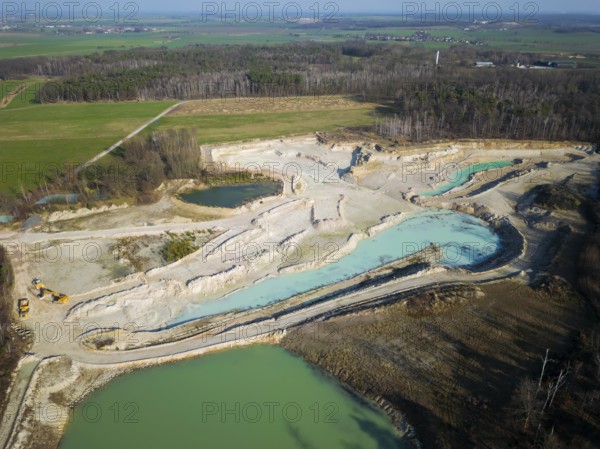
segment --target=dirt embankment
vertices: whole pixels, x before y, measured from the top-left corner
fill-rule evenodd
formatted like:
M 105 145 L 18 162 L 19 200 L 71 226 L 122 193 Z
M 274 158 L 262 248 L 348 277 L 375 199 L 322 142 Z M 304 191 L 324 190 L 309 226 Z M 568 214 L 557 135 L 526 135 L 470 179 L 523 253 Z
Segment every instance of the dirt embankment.
M 3 422 L 2 418 L 7 405 L 8 395 L 8 389 L 14 378 L 15 370 L 20 359 L 30 345 L 28 334 L 18 327 L 18 323 L 14 323 L 13 320 L 16 314 L 13 309 L 15 300 L 12 292 L 14 276 L 13 271 L 5 251 L 4 247 L 0 246 L 0 422 Z
M 406 414 L 408 421 L 416 428 L 417 438 L 428 448 L 483 447 L 506 448 L 514 447 L 513 442 L 523 437 L 519 431 L 522 423 L 514 421 L 511 399 L 521 379 L 539 376 L 540 358 L 548 347 L 553 356 L 559 358 L 570 352 L 576 344 L 574 332 L 588 324 L 584 305 L 573 296 L 561 302 L 542 290 L 535 290 L 508 282 L 481 287 L 481 292 L 467 289 L 462 292 L 429 291 L 409 300 L 373 311 L 304 326 L 288 333 L 282 345 L 320 366 L 371 399 L 388 401 L 398 411 Z M 598 440 L 586 440 L 586 434 L 578 435 L 582 448 L 587 444 L 597 444 Z
M 593 148 L 590 144 L 586 142 L 527 140 L 495 139 L 453 139 L 431 140 L 420 143 L 401 139 L 387 139 L 376 133 L 372 128 L 366 127 L 354 128 L 318 133 L 319 140 L 325 144 L 334 145 L 343 142 L 363 145 L 367 142 L 371 142 L 372 147 L 379 151 L 387 152 L 394 151 L 423 152 L 421 153 L 444 150 L 451 146 L 461 150 L 537 150 L 545 150 L 562 149 L 575 146 L 587 148 Z

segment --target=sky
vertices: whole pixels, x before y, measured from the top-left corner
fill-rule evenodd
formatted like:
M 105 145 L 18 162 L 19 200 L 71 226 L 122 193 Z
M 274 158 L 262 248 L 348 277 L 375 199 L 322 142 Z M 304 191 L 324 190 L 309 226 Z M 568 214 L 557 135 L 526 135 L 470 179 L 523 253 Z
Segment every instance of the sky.
M 599 14 L 600 6 L 598 0 L 540 0 L 536 1 L 522 0 L 425 0 L 406 1 L 400 0 L 335 0 L 331 2 L 327 0 L 216 0 L 212 1 L 196 0 L 170 0 L 166 2 L 162 0 L 137 0 L 140 13 L 159 11 L 181 11 L 202 13 L 203 3 L 206 9 L 210 9 L 209 3 L 216 4 L 220 9 L 223 2 L 229 8 L 234 9 L 237 2 L 241 8 L 251 3 L 258 4 L 267 13 L 267 2 L 278 3 L 282 6 L 274 6 L 275 10 L 289 4 L 298 2 L 307 12 L 310 5 L 318 5 L 319 9 L 325 11 L 327 3 L 334 3 L 338 9 L 339 14 L 356 13 L 396 13 L 409 12 L 416 6 L 418 14 L 425 8 L 421 5 L 425 4 L 427 9 L 434 10 L 436 4 L 439 5 L 440 11 L 447 7 L 448 14 L 451 10 L 455 11 L 458 4 L 464 15 L 468 15 L 470 8 L 486 8 L 491 16 L 499 6 L 504 15 L 512 15 L 517 5 L 521 14 L 534 13 L 534 7 L 540 14 L 555 12 L 570 12 Z M 130 0 L 121 0 L 120 3 L 124 5 Z

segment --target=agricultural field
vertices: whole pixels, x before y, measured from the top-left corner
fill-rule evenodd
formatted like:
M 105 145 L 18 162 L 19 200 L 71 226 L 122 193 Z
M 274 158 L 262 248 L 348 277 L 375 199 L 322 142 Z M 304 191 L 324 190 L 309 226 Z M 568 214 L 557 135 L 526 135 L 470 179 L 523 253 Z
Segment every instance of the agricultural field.
M 13 107 L 13 101 L 7 108 L 0 110 L 0 120 L 3 125 L 0 135 L 0 167 L 2 167 L 0 191 L 18 191 L 31 188 L 43 182 L 47 176 L 51 176 L 63 165 L 75 166 L 94 156 L 173 104 L 173 102 L 119 103 L 101 103 L 26 105 L 26 101 L 21 97 Z
M 326 41 L 341 40 L 335 38 L 327 33 L 319 34 L 295 33 L 291 30 L 284 27 L 276 28 L 270 26 L 254 27 L 245 25 L 235 26 L 214 26 L 202 24 L 190 30 L 178 27 L 174 27 L 156 32 L 81 35 L 58 35 L 45 32 L 10 33 L 6 32 L 0 32 L 0 59 L 9 59 L 23 57 L 44 56 L 84 55 L 111 50 L 124 50 L 139 47 L 159 47 L 174 48 L 198 44 L 210 45 L 229 44 L 272 44 L 303 41 L 316 39 Z
M 197 130 L 197 141 L 202 144 L 211 144 L 298 135 L 319 131 L 328 131 L 345 127 L 375 125 L 380 110 L 376 104 L 359 103 L 339 97 L 331 97 L 320 99 L 308 97 L 306 98 L 286 98 L 196 101 L 187 104 L 148 128 L 148 132 L 155 130 L 174 128 L 192 128 Z
M 17 191 L 34 187 L 53 175 L 62 167 L 73 168 L 97 154 L 173 104 L 174 102 L 48 104 L 30 104 L 30 95 L 18 95 L 7 107 L 0 111 L 0 118 L 5 126 L 0 138 L 3 150 L 0 154 L 0 164 L 3 168 L 0 186 L 0 191 Z M 307 98 L 299 99 L 217 100 L 190 102 L 147 128 L 146 134 L 156 130 L 184 128 L 196 129 L 199 144 L 210 144 L 306 134 L 316 130 L 327 131 L 345 127 L 374 125 L 381 110 L 378 105 L 361 103 L 337 97 L 324 99 Z
M 12 80 L 0 81 L 0 109 L 15 109 L 35 105 L 36 93 L 48 80 L 40 78 L 29 78 L 22 80 Z
M 42 56 L 83 55 L 109 50 L 122 50 L 130 48 L 145 46 L 153 46 L 157 47 L 168 44 L 168 40 L 156 33 L 107 34 L 91 35 L 59 35 L 39 32 L 17 33 L 1 32 L 0 37 L 2 44 L 0 48 L 0 59 L 7 59 L 23 57 Z
M 600 54 L 600 33 L 586 32 L 559 33 L 550 29 L 530 28 L 507 29 L 506 31 L 496 30 L 478 30 L 464 33 L 465 38 L 467 36 L 484 41 L 489 46 L 500 49 L 510 51 L 537 52 L 558 52 L 582 54 Z
M 211 20 L 204 22 L 199 18 L 189 19 L 157 17 L 140 18 L 138 26 L 143 27 L 143 31 L 135 32 L 102 34 L 93 29 L 92 35 L 84 33 L 88 29 L 81 25 L 73 27 L 69 34 L 60 34 L 52 30 L 30 26 L 23 29 L 0 32 L 0 59 L 37 56 L 83 55 L 110 50 L 122 50 L 140 47 L 157 47 L 176 48 L 191 45 L 254 44 L 276 44 L 307 41 L 339 42 L 360 38 L 369 33 L 411 37 L 416 31 L 424 30 L 435 37 L 449 36 L 456 39 L 477 40 L 484 42 L 484 48 L 512 51 L 600 55 L 600 33 L 592 32 L 589 28 L 564 30 L 558 25 L 548 26 L 537 23 L 517 25 L 513 23 L 472 26 L 466 23 L 426 24 L 401 20 L 397 17 L 387 18 L 384 23 L 380 17 L 337 17 L 335 22 L 314 26 L 310 24 L 289 22 L 260 23 Z M 425 41 L 427 42 L 389 42 L 390 45 L 415 45 L 441 49 L 456 45 L 456 43 Z M 115 24 L 105 21 L 98 24 L 107 27 Z

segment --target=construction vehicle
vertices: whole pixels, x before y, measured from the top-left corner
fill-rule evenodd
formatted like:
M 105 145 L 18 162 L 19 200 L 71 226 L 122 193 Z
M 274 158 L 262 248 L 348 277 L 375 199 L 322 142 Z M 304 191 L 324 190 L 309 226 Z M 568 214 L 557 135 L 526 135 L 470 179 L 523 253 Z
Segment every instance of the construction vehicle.
M 63 304 L 69 302 L 69 296 L 63 293 L 58 293 L 46 287 L 45 286 L 40 279 L 36 278 L 32 280 L 33 287 L 40 292 L 36 295 L 41 299 L 48 295 L 52 297 L 53 302 Z
M 51 292 L 53 298 L 53 302 L 64 304 L 68 302 L 70 298 L 69 296 L 63 293 L 59 293 Z
M 35 289 L 39 290 L 41 293 L 41 291 L 44 287 L 44 285 L 40 279 L 36 278 L 35 277 L 32 281 L 32 283 Z
M 25 298 L 20 298 L 18 301 L 18 309 L 19 317 L 22 318 L 27 318 L 29 315 L 29 310 L 30 308 L 29 303 L 29 299 Z

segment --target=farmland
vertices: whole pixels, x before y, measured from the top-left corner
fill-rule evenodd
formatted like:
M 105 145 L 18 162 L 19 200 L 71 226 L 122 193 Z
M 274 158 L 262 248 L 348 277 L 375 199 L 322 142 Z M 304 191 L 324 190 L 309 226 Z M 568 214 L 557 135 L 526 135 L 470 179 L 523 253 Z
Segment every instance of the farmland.
M 29 104 L 31 94 L 18 95 L 6 108 L 0 111 L 0 117 L 5 126 L 0 138 L 3 150 L 0 154 L 0 163 L 3 168 L 0 191 L 18 191 L 34 187 L 53 175 L 63 167 L 72 168 L 92 157 L 174 103 L 169 102 L 50 104 Z M 155 130 L 189 128 L 198 130 L 198 143 L 208 144 L 304 134 L 319 130 L 326 131 L 349 126 L 373 125 L 377 118 L 376 105 L 355 102 L 336 97 L 321 100 L 313 99 L 267 99 L 226 102 L 219 100 L 193 102 L 175 113 L 163 118 L 148 128 L 147 133 Z
M 83 55 L 110 50 L 122 50 L 139 47 L 159 47 L 174 48 L 198 44 L 271 44 L 311 40 L 319 36 L 293 35 L 288 30 L 269 27 L 242 27 L 203 27 L 190 31 L 179 28 L 157 32 L 129 33 L 125 34 L 59 35 L 32 31 L 24 33 L 12 33 L 0 32 L 0 36 L 3 44 L 0 48 L 0 59 L 39 56 Z M 323 40 L 340 40 L 324 34 Z
M 192 128 L 198 131 L 197 139 L 200 144 L 211 144 L 298 135 L 319 131 L 327 131 L 345 127 L 356 126 L 373 125 L 377 119 L 376 104 L 358 103 L 338 97 L 332 97 L 321 99 L 310 98 L 268 98 L 264 99 L 222 100 L 199 101 L 190 103 L 179 110 L 160 120 L 158 124 L 148 127 L 149 131 L 173 128 Z
M 526 52 L 557 53 L 573 53 L 600 56 L 600 35 L 594 27 L 582 26 L 578 29 L 565 28 L 559 23 L 547 23 L 542 20 L 529 23 L 500 22 L 488 25 L 461 23 L 426 23 L 402 19 L 398 16 L 392 16 L 385 19 L 373 16 L 358 16 L 336 17 L 336 21 L 324 22 L 319 25 L 303 22 L 258 22 L 226 20 L 209 20 L 205 22 L 199 18 L 169 17 L 150 16 L 140 17 L 139 29 L 135 32 L 102 32 L 85 24 L 74 24 L 71 29 L 60 31 L 29 25 L 10 31 L 0 31 L 0 59 L 39 56 L 85 55 L 111 50 L 124 50 L 139 47 L 155 47 L 176 48 L 193 45 L 250 44 L 275 44 L 312 41 L 325 42 L 340 42 L 362 38 L 366 33 L 382 34 L 394 36 L 410 36 L 424 28 L 432 37 L 448 37 L 483 42 L 486 49 Z M 422 42 L 399 43 L 390 42 L 390 45 L 411 45 L 442 49 L 451 47 L 457 43 L 426 41 Z M 115 28 L 114 24 L 105 21 L 98 24 L 104 30 Z
M 35 186 L 54 173 L 65 164 L 73 166 L 83 162 L 117 141 L 149 119 L 158 114 L 172 104 L 172 102 L 121 103 L 117 104 L 101 103 L 34 105 L 30 106 L 23 105 L 24 100 L 18 99 L 16 105 L 0 110 L 0 116 L 3 126 L 0 136 L 2 177 L 0 191 L 18 191 L 22 188 L 28 189 Z

